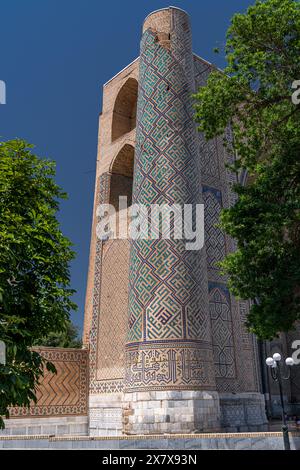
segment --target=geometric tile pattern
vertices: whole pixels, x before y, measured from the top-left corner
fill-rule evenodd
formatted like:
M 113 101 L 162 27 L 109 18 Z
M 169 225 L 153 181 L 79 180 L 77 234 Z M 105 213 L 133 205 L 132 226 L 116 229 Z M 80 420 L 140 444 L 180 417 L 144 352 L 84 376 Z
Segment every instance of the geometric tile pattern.
M 203 195 L 205 207 L 205 224 L 207 263 L 209 268 L 217 270 L 219 269 L 216 263 L 217 263 L 223 260 L 225 256 L 225 235 L 217 225 L 219 222 L 220 214 L 222 207 L 222 199 L 220 191 L 210 187 L 203 186 Z
M 219 167 L 218 154 L 216 151 L 216 138 L 208 141 L 204 138 L 199 139 L 200 143 L 200 153 L 202 158 L 203 166 L 203 170 L 205 174 L 210 176 L 214 178 L 219 178 Z
M 249 312 L 249 302 L 240 300 L 239 303 L 240 314 L 242 330 L 242 334 L 241 336 L 243 347 L 246 349 L 251 349 L 252 347 L 252 340 L 251 335 L 247 329 L 245 325 L 245 324 L 247 320 L 247 315 Z
M 221 284 L 213 283 L 209 283 L 211 329 L 212 327 L 213 346 L 215 369 L 215 375 L 219 378 L 235 378 L 235 369 L 234 348 L 232 323 L 230 303 L 230 295 L 226 286 Z
M 126 388 L 134 390 L 152 387 L 159 389 L 174 386 L 178 388 L 187 387 L 210 388 L 215 387 L 208 307 L 208 290 L 204 257 L 204 250 L 187 251 L 185 247 L 186 240 L 135 240 L 131 242 L 129 285 L 129 297 Z M 193 90 L 193 63 L 190 34 L 178 21 L 178 11 L 173 11 L 173 17 L 170 49 L 160 44 L 154 32 L 149 29 L 143 34 L 139 61 L 140 73 L 137 112 L 137 124 L 133 195 L 133 203 L 143 204 L 148 207 L 152 204 L 193 204 L 202 202 L 201 187 L 199 176 L 198 148 L 195 127 L 192 117 L 193 110 L 190 96 Z M 192 365 L 196 357 L 206 357 L 194 369 Z
M 48 348 L 36 348 L 36 351 L 40 353 L 46 360 L 53 362 L 57 371 L 57 375 L 45 370 L 45 374 L 40 383 L 37 389 L 37 404 L 33 403 L 29 408 L 23 407 L 18 407 L 10 408 L 10 417 L 50 416 L 75 415 L 86 415 L 88 406 L 87 404 L 88 386 L 88 350 L 80 349 L 76 350 L 72 349 Z
M 230 363 L 232 356 L 234 370 L 227 366 L 220 369 L 220 361 L 217 349 L 220 344 L 226 344 L 226 337 L 229 338 L 229 323 L 220 321 L 212 322 L 212 337 L 214 348 L 214 355 L 217 392 L 227 392 L 259 391 L 259 374 L 257 364 L 257 345 L 254 336 L 248 333 L 244 325 L 249 308 L 249 302 L 235 299 L 231 294 L 228 304 L 223 288 L 226 284 L 226 277 L 221 274 L 217 264 L 227 253 L 236 249 L 236 243 L 216 226 L 219 222 L 220 211 L 224 207 L 230 207 L 235 203 L 236 197 L 231 185 L 237 182 L 237 176 L 224 165 L 233 163 L 234 157 L 229 148 L 225 148 L 223 144 L 223 137 L 230 146 L 232 139 L 232 132 L 229 126 L 225 131 L 224 136 L 220 136 L 207 142 L 202 133 L 198 134 L 200 153 L 202 187 L 205 206 L 205 245 L 207 256 L 208 279 L 210 287 L 210 307 L 211 315 L 218 317 L 216 311 L 222 308 L 224 312 L 230 313 L 232 332 L 231 339 L 233 343 L 233 349 L 225 347 L 226 354 L 222 353 L 223 362 Z M 197 88 L 206 84 L 208 77 L 215 67 L 199 57 L 194 55 L 194 75 Z M 221 291 L 216 291 L 210 286 L 222 286 Z M 213 297 L 217 295 L 220 301 L 214 302 Z

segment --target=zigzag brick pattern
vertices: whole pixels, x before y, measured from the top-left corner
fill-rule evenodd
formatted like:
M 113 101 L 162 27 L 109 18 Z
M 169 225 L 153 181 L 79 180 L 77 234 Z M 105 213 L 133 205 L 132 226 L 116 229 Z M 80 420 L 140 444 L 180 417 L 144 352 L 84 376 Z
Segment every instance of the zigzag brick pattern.
M 44 376 L 37 389 L 37 404 L 32 404 L 29 408 L 23 407 L 15 407 L 10 409 L 10 417 L 50 416 L 71 415 L 87 415 L 88 377 L 88 350 L 81 349 L 75 350 L 76 349 L 44 348 L 40 348 L 36 350 L 48 361 L 52 362 L 56 366 L 57 374 L 45 370 Z

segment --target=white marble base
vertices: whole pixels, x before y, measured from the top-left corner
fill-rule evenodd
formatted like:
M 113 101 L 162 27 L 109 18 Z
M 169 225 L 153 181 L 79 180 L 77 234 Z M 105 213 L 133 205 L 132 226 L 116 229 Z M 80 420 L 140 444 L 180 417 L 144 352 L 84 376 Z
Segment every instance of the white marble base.
M 99 436 L 115 436 L 123 433 L 123 393 L 117 393 L 113 394 L 109 394 L 89 395 L 89 435 L 94 437 Z
M 84 436 L 88 435 L 88 416 L 64 416 L 52 417 L 48 416 L 42 417 L 35 417 L 33 416 L 28 418 L 15 418 L 5 419 L 5 429 L 0 431 L 0 436 L 15 435 L 52 435 L 57 436 L 61 435 Z
M 105 439 L 100 437 L 46 437 L 42 438 L 37 436 L 12 436 L 0 437 L 0 450 L 5 449 L 32 449 L 71 450 L 75 449 L 110 450 L 116 450 L 120 452 L 127 450 L 165 450 L 170 452 L 180 450 L 234 450 L 283 450 L 283 441 L 281 432 L 271 432 L 263 433 L 210 434 L 167 436 L 169 435 L 151 436 L 132 436 L 106 437 Z M 290 433 L 290 442 L 292 450 L 300 450 L 300 433 Z
M 124 425 L 123 429 L 125 434 L 152 434 L 195 433 L 209 430 L 216 431 L 220 429 L 220 410 L 218 393 L 209 391 L 151 391 L 147 392 L 124 393 Z

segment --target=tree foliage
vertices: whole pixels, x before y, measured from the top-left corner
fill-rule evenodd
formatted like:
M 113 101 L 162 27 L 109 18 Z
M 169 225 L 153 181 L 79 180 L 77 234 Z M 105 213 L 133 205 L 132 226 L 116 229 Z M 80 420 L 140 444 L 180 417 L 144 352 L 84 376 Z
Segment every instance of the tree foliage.
M 50 332 L 63 330 L 68 322 L 70 310 L 77 308 L 71 299 L 74 291 L 69 287 L 70 282 L 69 263 L 74 256 L 70 241 L 62 234 L 56 215 L 59 208 L 59 200 L 67 196 L 55 182 L 55 162 L 39 158 L 31 152 L 33 146 L 22 140 L 12 140 L 0 143 L 0 339 L 6 343 L 6 365 L 0 364 L 0 415 L 8 415 L 8 406 L 28 406 L 31 400 L 35 400 L 35 387 L 43 372 L 45 366 L 54 372 L 54 366 L 45 362 L 39 354 L 29 348 Z
M 228 65 L 222 74 L 218 69 L 211 74 L 206 85 L 196 93 L 195 118 L 207 139 L 222 135 L 227 127 L 231 126 L 233 139 L 224 143 L 236 157 L 232 170 L 237 172 L 246 171 L 248 175 L 248 185 L 237 184 L 234 188 L 239 197 L 234 207 L 222 211 L 221 226 L 226 232 L 237 240 L 238 248 L 236 252 L 228 255 L 221 264 L 224 272 L 229 275 L 229 286 L 237 296 L 254 300 L 248 319 L 249 329 L 260 337 L 270 339 L 280 332 L 289 330 L 300 317 L 300 117 L 300 106 L 292 103 L 293 82 L 300 79 L 300 5 L 298 1 L 287 0 L 258 1 L 243 14 L 234 15 L 227 33 L 225 52 Z
M 46 336 L 37 342 L 37 346 L 55 347 L 70 348 L 82 348 L 82 342 L 79 336 L 78 327 L 74 325 L 71 321 L 68 321 L 64 330 L 56 332 L 56 331 L 48 333 Z

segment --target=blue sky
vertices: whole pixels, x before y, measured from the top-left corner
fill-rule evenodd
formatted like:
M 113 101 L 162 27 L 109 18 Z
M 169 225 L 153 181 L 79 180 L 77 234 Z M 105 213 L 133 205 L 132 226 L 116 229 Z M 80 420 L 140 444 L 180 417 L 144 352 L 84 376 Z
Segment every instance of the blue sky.
M 62 203 L 59 217 L 63 231 L 74 243 L 77 256 L 71 267 L 72 287 L 78 291 L 74 298 L 80 308 L 72 317 L 74 322 L 82 328 L 88 261 L 96 158 L 98 118 L 102 102 L 102 85 L 114 75 L 139 55 L 139 43 L 143 19 L 153 10 L 169 6 L 165 1 L 67 0 L 1 0 L 0 7 L 1 26 L 0 31 L 0 80 L 6 81 L 7 93 L 7 105 L 0 105 L 0 139 L 5 140 L 16 137 L 23 138 L 36 145 L 36 153 L 57 161 L 57 181 L 69 195 L 69 200 Z M 170 3 L 187 11 L 191 15 L 194 52 L 219 66 L 224 66 L 224 57 L 213 53 L 213 48 L 224 44 L 226 30 L 234 12 L 244 12 L 253 1 L 243 0 L 174 1 Z

